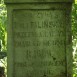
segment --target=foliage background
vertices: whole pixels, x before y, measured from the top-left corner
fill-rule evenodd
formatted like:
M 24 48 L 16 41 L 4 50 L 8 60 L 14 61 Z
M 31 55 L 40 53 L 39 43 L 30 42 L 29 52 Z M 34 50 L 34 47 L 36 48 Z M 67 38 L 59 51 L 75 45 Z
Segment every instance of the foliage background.
M 77 77 L 77 0 L 75 0 L 75 2 L 72 7 L 72 36 L 73 48 L 73 77 Z
M 6 47 L 8 46 L 6 45 L 7 43 L 6 39 L 7 41 L 7 34 L 6 30 L 7 22 L 7 15 L 6 6 L 4 4 L 3 0 L 2 0 L 0 6 L 0 40 L 2 40 L 2 49 L 4 50 L 8 49 Z
M 73 48 L 73 77 L 77 77 L 77 0 L 75 0 L 75 2 L 72 7 L 72 34 L 73 32 L 72 36 Z M 2 48 L 3 52 L 5 50 L 7 50 L 7 33 L 6 29 L 7 25 L 7 16 L 6 5 L 5 7 L 4 2 L 5 1 L 1 0 L 0 9 L 0 40 L 2 40 Z M 3 65 L 7 70 L 6 65 L 7 67 L 7 63 L 6 60 L 8 59 L 2 59 L 4 60 L 0 60 L 0 62 L 3 64 L 0 64 L 0 66 Z
M 7 25 L 7 13 L 6 6 L 4 4 L 4 0 L 1 0 L 0 9 L 0 41 L 2 41 L 2 47 L 0 53 L 2 51 L 6 51 L 7 49 L 7 33 L 6 29 Z M 7 57 L 6 57 L 2 59 L 0 59 L 0 67 L 5 67 L 5 74 L 7 77 Z

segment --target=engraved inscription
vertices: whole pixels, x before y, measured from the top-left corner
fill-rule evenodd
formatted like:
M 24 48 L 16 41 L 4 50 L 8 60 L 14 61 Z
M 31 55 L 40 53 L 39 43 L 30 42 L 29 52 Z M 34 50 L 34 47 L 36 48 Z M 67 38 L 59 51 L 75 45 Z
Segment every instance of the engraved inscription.
M 14 47 L 14 71 L 15 77 L 50 77 L 54 76 L 54 77 L 60 74 L 60 72 L 64 72 L 65 74 L 66 68 L 66 53 L 65 49 L 66 41 L 66 32 L 65 34 L 66 29 L 65 16 L 64 17 L 65 10 L 34 10 L 17 10 L 13 11 L 13 25 Z

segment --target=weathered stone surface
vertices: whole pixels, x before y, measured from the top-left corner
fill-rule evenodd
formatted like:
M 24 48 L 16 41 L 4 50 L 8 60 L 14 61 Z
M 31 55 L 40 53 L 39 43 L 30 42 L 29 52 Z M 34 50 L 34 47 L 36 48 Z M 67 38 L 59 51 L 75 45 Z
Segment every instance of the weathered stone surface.
M 54 5 L 51 1 L 51 3 L 43 4 L 36 4 L 38 3 L 30 4 L 16 4 L 8 5 L 7 3 L 8 15 L 8 25 L 9 23 L 8 30 L 8 77 L 70 77 L 68 76 L 72 77 L 72 59 L 71 34 L 71 18 L 70 20 L 71 14 L 71 4 L 73 3 L 54 3 Z M 12 0 L 8 1 L 11 2 Z M 22 3 L 21 0 L 20 2 Z M 59 0 L 55 0 L 57 1 Z M 41 2 L 40 0 L 39 2 Z M 13 1 L 14 3 L 14 0 Z
M 50 76 L 56 76 L 56 75 L 61 73 L 61 72 L 65 73 L 66 71 L 65 67 L 66 61 L 65 63 L 66 58 L 65 45 L 65 30 L 66 30 L 64 25 L 65 23 L 65 14 L 64 16 L 65 11 L 55 10 L 56 11 L 48 10 L 15 10 L 17 11 L 13 11 L 13 30 L 14 46 L 15 50 L 14 51 L 14 56 L 15 60 L 14 61 L 15 69 L 16 77 L 20 77 L 22 74 L 23 72 L 23 77 L 26 76 L 28 77 L 29 75 L 35 77 L 40 77 L 45 75 L 49 77 Z M 21 21 L 23 22 L 18 22 Z M 18 72 L 16 71 L 19 70 Z
M 33 2 L 44 2 L 42 3 L 51 2 L 73 2 L 73 0 L 5 0 L 6 3 L 20 3 Z

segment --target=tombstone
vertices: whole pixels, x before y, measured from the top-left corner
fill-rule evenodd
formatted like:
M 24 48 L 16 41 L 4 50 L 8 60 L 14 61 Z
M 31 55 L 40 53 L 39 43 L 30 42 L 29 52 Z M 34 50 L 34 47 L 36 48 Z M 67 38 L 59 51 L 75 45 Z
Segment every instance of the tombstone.
M 7 4 L 8 18 L 8 28 L 7 26 L 8 34 L 8 77 L 72 77 L 72 55 L 71 30 L 71 18 L 72 0 L 5 0 L 6 6 Z

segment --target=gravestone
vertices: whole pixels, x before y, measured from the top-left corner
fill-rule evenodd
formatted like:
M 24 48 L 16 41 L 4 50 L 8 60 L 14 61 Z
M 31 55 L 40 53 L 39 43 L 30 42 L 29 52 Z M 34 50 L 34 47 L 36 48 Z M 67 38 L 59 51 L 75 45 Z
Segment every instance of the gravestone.
M 72 0 L 5 0 L 6 6 L 7 4 L 8 18 L 8 28 L 7 26 L 8 34 L 8 77 L 72 77 L 72 51 L 71 34 L 71 14 Z

